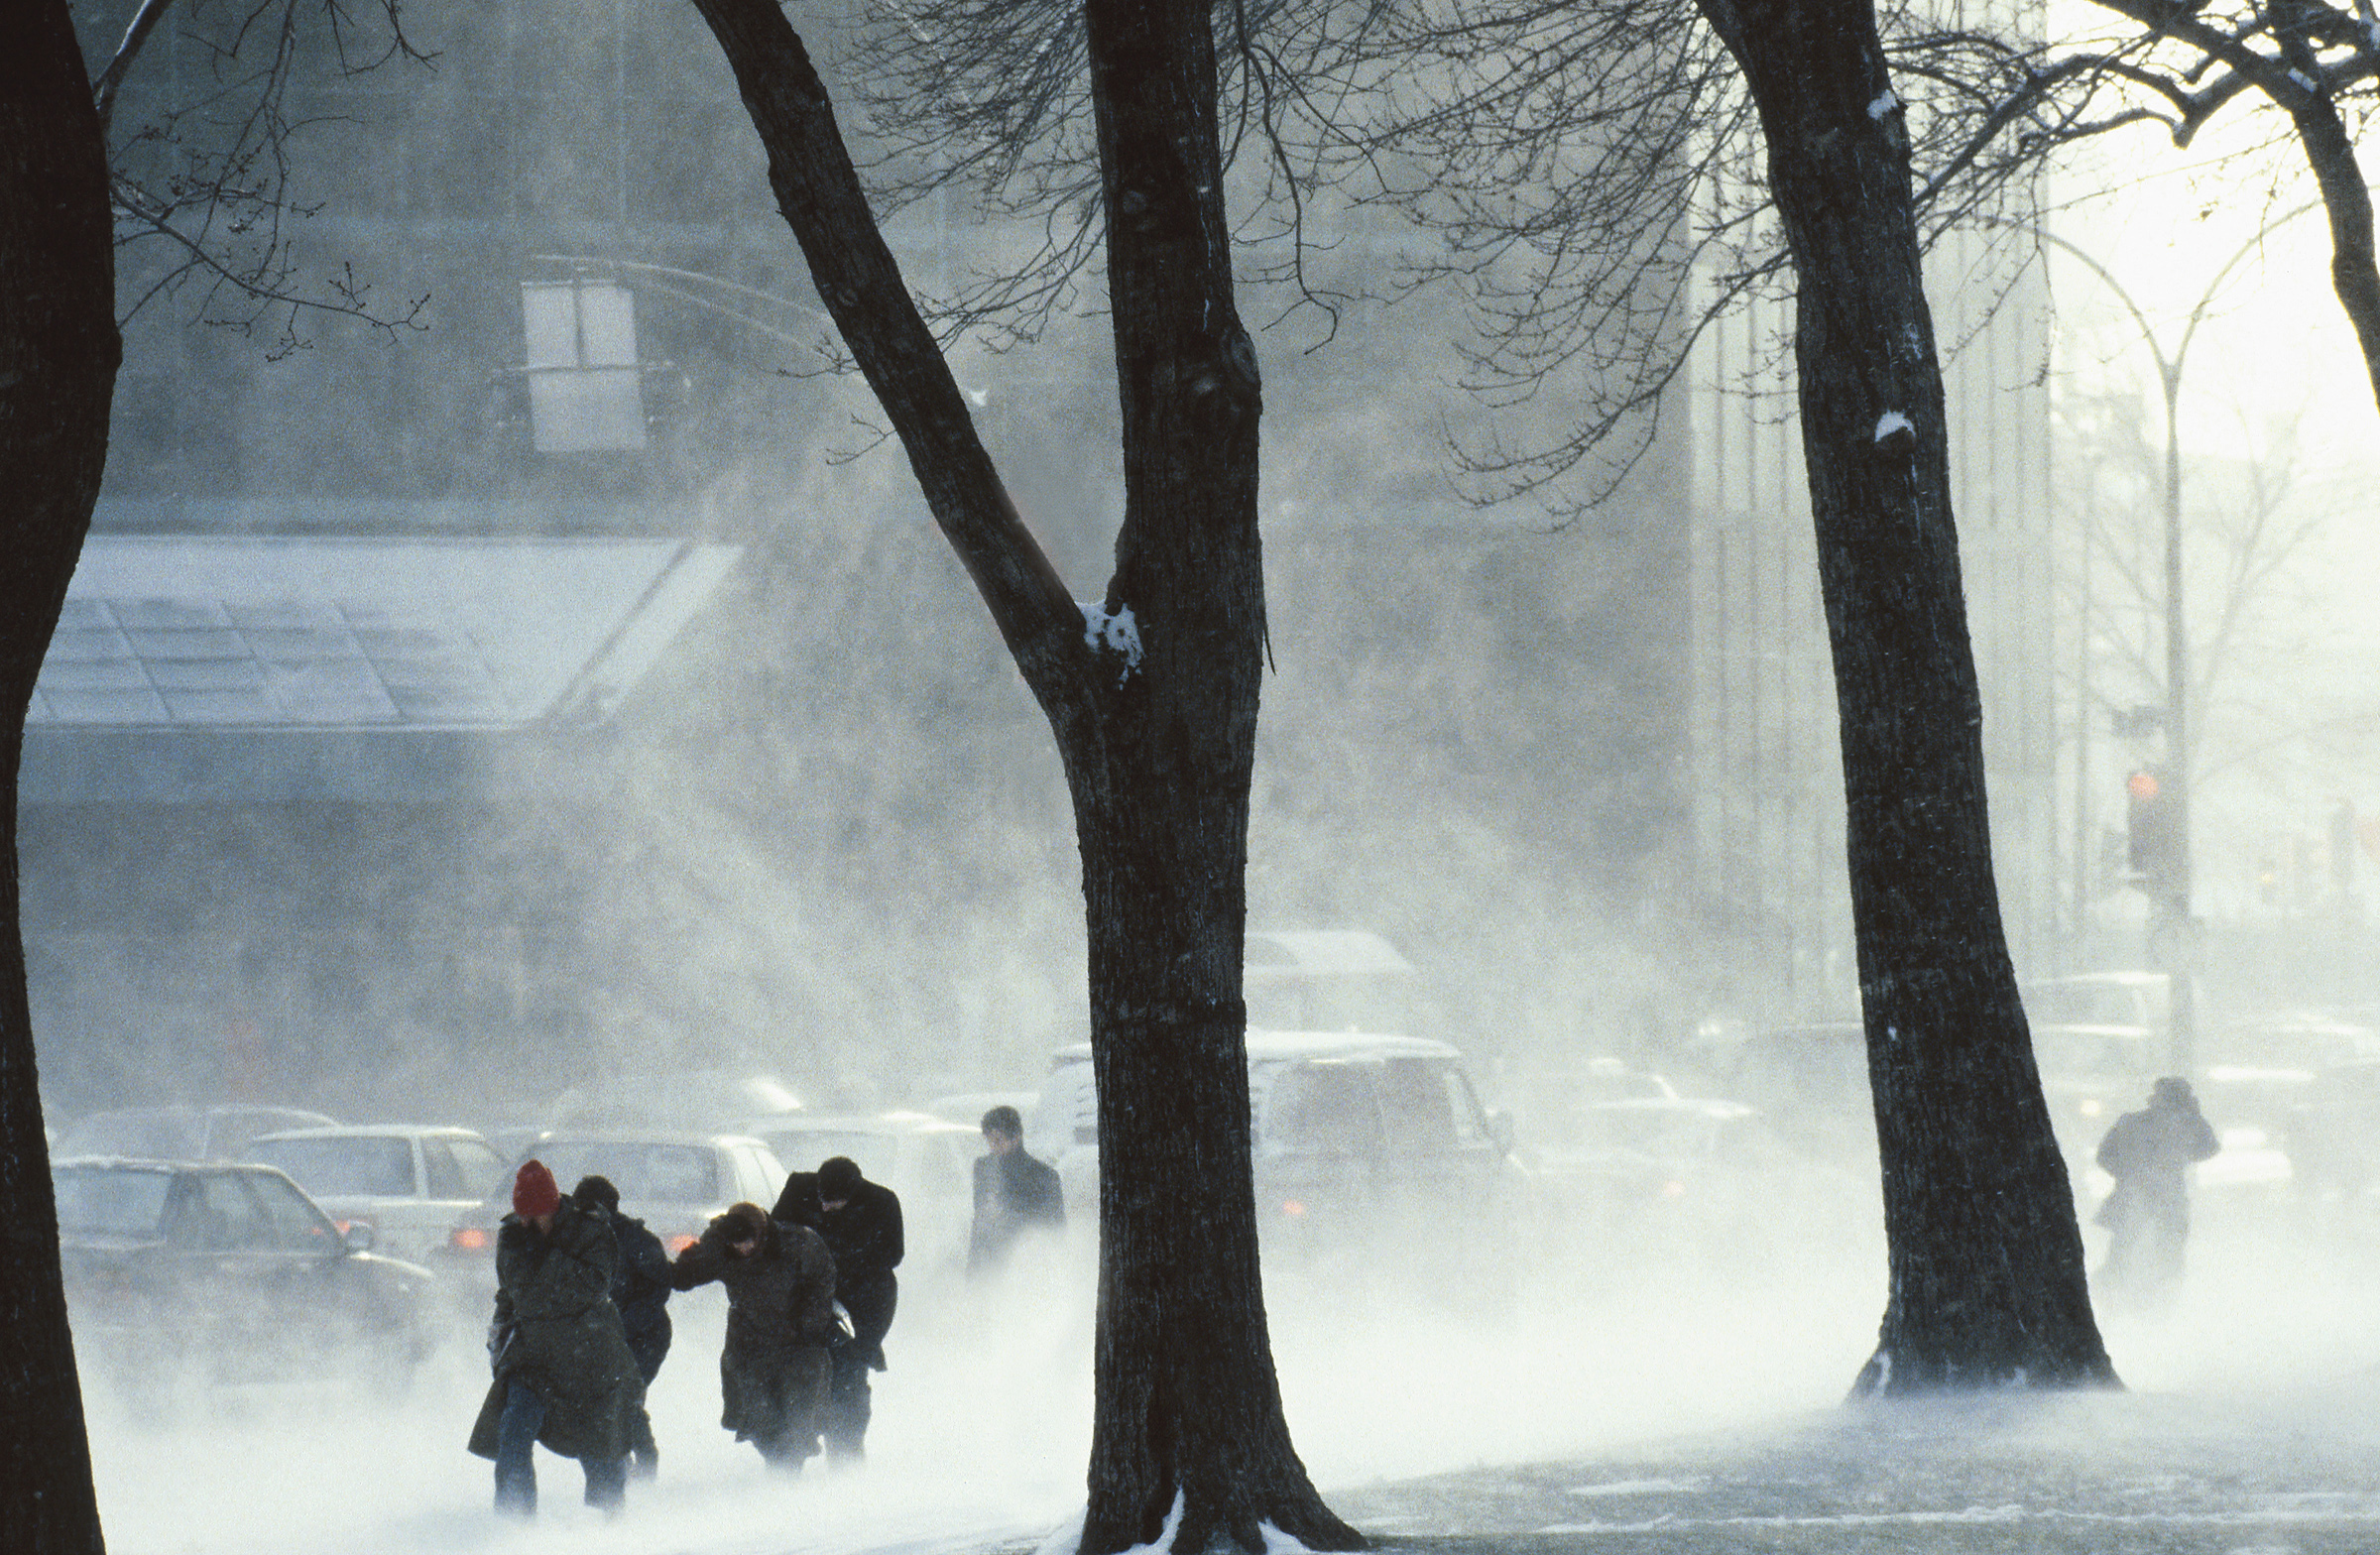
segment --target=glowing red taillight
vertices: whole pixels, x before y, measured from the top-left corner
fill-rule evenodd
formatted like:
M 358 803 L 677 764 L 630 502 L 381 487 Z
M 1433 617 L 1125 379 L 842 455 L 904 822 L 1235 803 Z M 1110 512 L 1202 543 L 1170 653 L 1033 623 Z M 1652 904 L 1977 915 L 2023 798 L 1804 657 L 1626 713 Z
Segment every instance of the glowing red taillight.
M 664 1250 L 673 1257 L 695 1245 L 698 1239 L 692 1235 L 678 1233 L 662 1239 Z
M 485 1250 L 490 1244 L 490 1236 L 485 1229 L 477 1227 L 459 1227 L 450 1232 L 449 1245 L 460 1251 L 476 1252 Z

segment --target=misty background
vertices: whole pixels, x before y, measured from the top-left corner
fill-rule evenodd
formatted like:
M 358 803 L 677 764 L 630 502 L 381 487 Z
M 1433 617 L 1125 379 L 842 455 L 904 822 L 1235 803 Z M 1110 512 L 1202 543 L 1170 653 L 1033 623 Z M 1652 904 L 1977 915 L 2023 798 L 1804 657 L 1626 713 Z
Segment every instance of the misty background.
M 104 496 L 27 736 L 20 841 L 30 985 L 51 1122 L 142 1103 L 256 1100 L 368 1119 L 528 1126 L 581 1079 L 698 1068 L 776 1074 L 815 1109 L 890 1108 L 955 1092 L 1029 1089 L 1086 1024 L 1082 911 L 1069 806 L 1049 734 L 858 381 L 833 373 L 815 300 L 718 50 L 688 7 L 424 1 L 405 24 L 431 60 L 341 77 L 318 38 L 300 39 L 299 277 L 351 276 L 409 324 L 304 316 L 298 341 L 187 285 L 130 321 Z M 1491 409 L 1457 387 L 1475 323 L 1451 292 L 1344 301 L 1336 321 L 1276 284 L 1244 297 L 1265 375 L 1263 493 L 1270 646 L 1250 828 L 1250 927 L 1372 930 L 1413 970 L 1331 1014 L 1457 1044 L 1489 1102 L 1517 1114 L 1524 1159 L 1559 1145 L 1559 1098 L 1591 1059 L 1615 1058 L 1697 1088 L 1710 1032 L 1856 1017 L 1833 697 L 1776 297 L 1716 328 L 1609 501 L 1567 522 L 1528 502 L 1475 507 L 1447 442 L 1555 435 L 1563 388 Z M 2148 967 L 2144 902 L 2123 865 L 2124 775 L 2155 758 L 2154 601 L 2124 591 L 2156 543 L 2160 406 L 2127 320 L 2052 258 L 1980 243 L 1934 257 L 2004 912 L 2024 975 Z M 2234 623 L 2206 695 L 2197 840 L 2205 997 L 2221 1020 L 2380 1001 L 2363 899 L 2375 863 L 2368 538 L 2355 532 L 2371 408 L 2315 353 L 2346 338 L 2318 277 L 2270 286 L 2317 328 L 2279 391 L 2248 373 L 2275 329 L 2242 302 L 2195 349 L 2187 465 L 2194 606 Z M 1325 1487 L 1771 1418 L 1841 1396 L 1885 1294 L 1873 1183 L 1831 1167 L 1728 1210 L 1694 1243 L 1561 1241 L 1499 1329 L 1446 1311 L 1359 1310 L 1281 1281 L 1273 1328 L 1291 1423 Z M 370 1525 L 394 1548 L 496 1546 L 460 1436 L 479 1380 L 468 1352 L 404 1405 L 328 1435 L 274 1407 L 230 1416 L 214 1438 L 145 1428 L 93 1402 L 103 1506 L 129 1548 L 311 1548 Z M 822 1548 L 848 1527 L 1045 1530 L 1075 1503 L 1088 1429 L 1089 1289 L 1079 1248 L 1073 1287 L 1020 1331 L 958 1301 L 905 1304 L 868 1481 L 800 1493 Z M 2229 1395 L 2366 1369 L 2367 1222 L 2255 1187 L 2206 1194 L 2184 1306 L 2105 1319 L 2119 1370 L 2138 1391 Z M 961 340 L 951 358 L 1005 481 L 1078 598 L 1102 595 L 1122 503 L 1111 349 L 1093 282 L 1078 313 L 1004 351 Z M 705 1309 L 693 1302 L 654 1406 L 675 1459 L 656 1507 L 712 1548 L 736 1548 L 717 1489 L 756 1472 L 715 1429 Z M 2271 210 L 2150 242 L 2154 210 L 2052 206 L 2167 315 L 2200 285 L 2163 278 L 2251 237 Z M 911 285 L 945 295 L 1038 241 L 933 198 L 887 217 Z M 205 96 L 215 68 L 196 13 L 153 42 L 118 121 L 165 126 L 126 153 L 169 169 L 208 123 L 157 115 Z M 1425 240 L 1323 195 L 1311 278 L 1362 293 Z M 310 1468 L 273 1518 L 204 1484 L 226 1449 Z M 1013 1435 L 952 1474 L 948 1447 L 997 1397 Z M 130 4 L 78 9 L 87 56 L 112 48 Z M 835 89 L 833 16 L 798 17 Z M 1425 1387 L 1367 1371 L 1382 1353 L 1415 1356 Z M 167 263 L 138 248 L 123 256 L 128 297 Z

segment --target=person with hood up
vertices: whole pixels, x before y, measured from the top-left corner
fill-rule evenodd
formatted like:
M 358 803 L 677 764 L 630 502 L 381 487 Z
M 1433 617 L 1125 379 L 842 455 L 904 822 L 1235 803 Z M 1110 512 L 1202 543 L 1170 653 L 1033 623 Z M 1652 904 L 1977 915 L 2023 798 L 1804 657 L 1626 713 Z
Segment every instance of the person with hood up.
M 2188 1167 L 2217 1153 L 2220 1144 L 2187 1080 L 2166 1076 L 2155 1081 L 2148 1108 L 2122 1115 L 2103 1137 L 2096 1152 L 2097 1164 L 2113 1178 L 2113 1186 L 2094 1219 L 2110 1231 L 2110 1246 L 2100 1276 L 2114 1292 L 2139 1300 L 2160 1300 L 2180 1281 L 2189 1223 Z
M 755 1204 L 740 1202 L 712 1220 L 700 1238 L 678 1255 L 671 1266 L 671 1287 L 684 1291 L 715 1280 L 726 1286 L 729 1309 L 721 1366 L 724 1426 L 740 1441 L 751 1441 L 771 1468 L 794 1474 L 817 1450 L 829 1376 L 829 1350 L 844 1334 L 834 1314 L 834 1259 L 815 1231 L 795 1223 L 776 1219 Z
M 518 1169 L 512 1211 L 500 1224 L 495 1255 L 498 1285 L 489 1342 L 494 1377 L 468 1440 L 471 1453 L 494 1460 L 496 1507 L 503 1514 L 534 1515 L 536 1497 L 533 1445 L 537 1443 L 583 1464 L 586 1503 L 614 1513 L 623 1505 L 631 1415 L 643 1405 L 643 1385 L 611 1294 L 618 1246 L 606 1215 L 563 1199 L 549 1169 L 534 1158 Z
M 620 1314 L 627 1343 L 643 1385 L 649 1391 L 670 1347 L 673 1329 L 665 1307 L 670 1291 L 670 1260 L 659 1240 L 641 1220 L 621 1214 L 619 1189 L 605 1176 L 590 1173 L 575 1186 L 570 1197 L 577 1206 L 606 1214 L 615 1237 L 618 1255 L 610 1294 Z M 650 1480 L 657 1473 L 657 1450 L 649 1413 L 641 1398 L 630 1419 L 631 1471 L 637 1479 Z
M 892 1322 L 897 1300 L 896 1268 L 904 1254 L 902 1213 L 898 1196 L 890 1186 L 866 1180 L 860 1166 L 846 1155 L 825 1159 L 814 1173 L 790 1173 L 774 1209 L 774 1218 L 814 1227 L 832 1255 L 836 1273 L 835 1297 L 850 1320 L 851 1337 L 833 1349 L 823 1437 L 830 1466 L 858 1464 L 864 1457 L 864 1437 L 872 1416 L 871 1372 L 887 1370 L 883 1342 Z

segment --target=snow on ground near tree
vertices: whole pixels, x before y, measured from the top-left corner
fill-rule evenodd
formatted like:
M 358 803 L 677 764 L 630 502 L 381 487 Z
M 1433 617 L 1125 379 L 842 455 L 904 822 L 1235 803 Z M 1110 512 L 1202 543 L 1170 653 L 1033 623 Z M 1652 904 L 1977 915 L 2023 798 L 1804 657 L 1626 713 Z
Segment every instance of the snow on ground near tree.
M 1846 1268 L 1815 1256 L 1702 1281 L 1592 1267 L 1563 1275 L 1568 1301 L 1537 1285 L 1502 1319 L 1463 1317 L 1341 1289 L 1308 1293 L 1286 1279 L 1274 1293 L 1274 1344 L 1294 1440 L 1335 1507 L 1385 1538 L 1451 1535 L 1627 1549 L 2371 1550 L 2380 1538 L 2380 1326 L 2372 1323 L 2380 1225 L 2313 1222 L 2283 1202 L 2204 1214 L 2189 1290 L 2171 1313 L 2103 1317 L 2128 1394 L 1866 1410 L 1838 1407 L 1881 1315 L 1882 1268 L 1869 1256 Z M 538 1454 L 543 1517 L 530 1528 L 499 1523 L 490 1512 L 491 1468 L 461 1448 L 485 1376 L 468 1341 L 401 1406 L 368 1405 L 335 1394 L 228 1399 L 166 1427 L 127 1420 L 94 1379 L 91 1427 L 103 1517 L 115 1555 L 418 1555 L 422 1552 L 759 1555 L 943 1555 L 1037 1548 L 1081 1510 L 1090 1411 L 1088 1284 L 1079 1269 L 1059 1291 L 986 1293 L 920 1280 L 904 1291 L 864 1474 L 778 1483 L 717 1427 L 717 1300 L 678 1304 L 679 1339 L 652 1396 L 663 1470 L 611 1523 L 580 1506 L 577 1466 Z

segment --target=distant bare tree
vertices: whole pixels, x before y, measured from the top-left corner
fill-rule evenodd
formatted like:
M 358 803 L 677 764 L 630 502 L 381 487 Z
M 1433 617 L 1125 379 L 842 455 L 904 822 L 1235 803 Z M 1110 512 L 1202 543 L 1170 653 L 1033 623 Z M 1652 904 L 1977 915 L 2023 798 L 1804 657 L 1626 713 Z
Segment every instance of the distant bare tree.
M 2333 288 L 2358 340 L 2376 398 L 2380 402 L 2380 259 L 2376 259 L 2372 202 L 2350 127 L 2369 113 L 2380 68 L 2380 22 L 2366 3 L 2354 14 L 2319 0 L 2240 0 L 2228 5 L 2167 5 L 2158 0 L 2095 0 L 2131 27 L 2096 46 L 2073 47 L 2033 67 L 2040 94 L 2060 94 L 2071 104 L 2059 141 L 2067 142 L 2145 122 L 2166 127 L 2177 147 L 2188 148 L 2207 123 L 2236 104 L 2265 106 L 2284 118 L 2316 180 L 2331 231 Z

